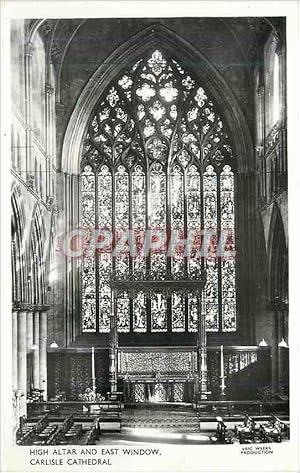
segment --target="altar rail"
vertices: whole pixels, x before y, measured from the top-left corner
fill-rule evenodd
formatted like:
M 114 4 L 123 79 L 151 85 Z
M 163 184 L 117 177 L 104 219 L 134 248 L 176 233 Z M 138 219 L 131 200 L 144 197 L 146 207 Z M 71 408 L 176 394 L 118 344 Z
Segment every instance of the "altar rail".
M 81 414 L 84 412 L 88 415 L 93 415 L 105 412 L 106 413 L 121 413 L 124 406 L 122 402 L 116 401 L 103 401 L 99 402 L 95 401 L 38 401 L 36 402 L 31 402 L 27 403 L 27 417 L 33 417 L 39 415 L 43 413 L 56 414 Z M 97 413 L 93 408 L 93 406 L 98 407 Z
M 229 416 L 243 415 L 247 412 L 256 415 L 268 415 L 274 413 L 281 413 L 287 415 L 289 414 L 289 400 L 283 400 L 266 401 L 254 400 L 237 401 L 233 400 L 204 400 L 198 403 L 188 404 L 170 402 L 160 403 L 128 404 L 128 406 L 133 406 L 142 408 L 149 406 L 154 409 L 163 407 L 172 409 L 190 405 L 197 411 L 200 417 L 207 418 L 215 418 L 216 415 Z M 123 405 L 122 403 L 102 402 L 95 402 L 69 401 L 59 402 L 61 401 L 51 402 L 44 401 L 42 402 L 36 402 L 28 404 L 28 417 L 32 417 L 44 413 L 45 411 L 49 412 L 49 415 L 56 414 L 60 415 L 65 414 L 73 414 L 75 415 L 82 414 L 84 406 L 89 408 L 93 406 L 98 406 L 102 407 L 102 411 L 109 412 L 108 409 L 114 410 L 118 406 L 119 412 L 121 412 Z M 90 412 L 91 417 L 96 415 Z M 90 415 L 86 412 L 85 416 Z

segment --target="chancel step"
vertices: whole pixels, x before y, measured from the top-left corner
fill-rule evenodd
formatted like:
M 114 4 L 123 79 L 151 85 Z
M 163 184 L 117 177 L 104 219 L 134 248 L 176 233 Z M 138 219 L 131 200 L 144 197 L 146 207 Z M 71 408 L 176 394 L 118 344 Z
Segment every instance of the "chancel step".
M 166 409 L 138 408 L 135 409 L 131 408 L 125 408 L 122 415 L 122 432 L 126 429 L 157 429 L 165 431 L 165 430 L 173 432 L 200 432 L 200 427 L 198 414 L 190 408 L 182 409 Z

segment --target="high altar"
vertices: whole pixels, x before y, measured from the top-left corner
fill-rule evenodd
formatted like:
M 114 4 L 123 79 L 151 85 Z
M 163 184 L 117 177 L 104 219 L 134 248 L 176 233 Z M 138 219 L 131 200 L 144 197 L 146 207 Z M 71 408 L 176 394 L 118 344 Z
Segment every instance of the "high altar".
M 203 290 L 206 282 L 206 274 L 204 270 L 196 280 L 189 279 L 175 280 L 171 278 L 163 281 L 147 280 L 119 280 L 115 278 L 111 278 L 111 285 L 114 310 L 111 317 L 110 344 L 110 382 L 111 392 L 115 392 L 122 386 L 125 401 L 138 402 L 191 402 L 207 398 L 207 354 L 205 320 L 206 312 Z M 132 348 L 119 346 L 116 319 L 116 302 L 119 294 L 126 292 L 133 296 L 141 290 L 150 297 L 154 293 L 163 293 L 169 296 L 175 291 L 186 294 L 192 292 L 198 296 L 197 347 L 178 346 L 174 347 L 163 347 L 159 346 Z

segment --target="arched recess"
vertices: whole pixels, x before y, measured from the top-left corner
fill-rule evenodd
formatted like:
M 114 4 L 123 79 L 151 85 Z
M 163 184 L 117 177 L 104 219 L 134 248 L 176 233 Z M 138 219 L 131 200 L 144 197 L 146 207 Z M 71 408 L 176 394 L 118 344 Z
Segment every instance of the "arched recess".
M 202 85 L 212 96 L 218 106 L 222 109 L 224 118 L 227 123 L 229 132 L 234 146 L 234 150 L 238 163 L 238 171 L 242 173 L 254 168 L 253 147 L 248 127 L 244 116 L 231 90 L 222 77 L 206 57 L 181 37 L 164 26 L 155 24 L 134 36 L 111 54 L 107 60 L 97 70 L 89 80 L 78 99 L 72 114 L 65 134 L 62 152 L 62 169 L 65 173 L 78 175 L 80 171 L 80 165 L 82 145 L 87 129 L 89 119 L 98 100 L 102 93 L 116 75 L 129 65 L 133 63 L 151 49 L 163 46 L 164 50 L 169 53 L 182 64 L 188 64 L 198 78 Z
M 40 209 L 37 203 L 33 216 L 30 232 L 30 274 L 31 302 L 35 304 L 41 304 L 45 303 L 45 272 L 46 262 L 45 253 L 46 233 Z
M 12 211 L 11 216 L 11 238 L 12 280 L 12 302 L 23 302 L 27 301 L 27 287 L 26 282 L 28 278 L 27 257 L 27 253 L 25 243 L 23 238 L 25 225 L 25 215 L 23 206 L 21 202 L 20 195 L 17 187 L 15 186 L 12 193 L 11 200 Z
M 278 344 L 282 338 L 288 343 L 289 342 L 288 299 L 288 253 L 282 218 L 278 207 L 274 204 L 272 213 L 268 247 L 269 251 L 268 280 L 268 291 L 270 314 L 269 325 L 268 329 L 269 335 L 269 342 L 271 346 L 272 386 L 275 392 L 283 387 L 285 394 L 288 394 L 288 368 L 289 364 L 288 357 L 288 351 L 279 349 Z
M 288 252 L 283 223 L 280 211 L 277 205 L 274 204 L 271 219 L 269 235 L 269 242 L 268 246 L 269 250 L 268 261 L 269 274 L 268 281 L 268 294 L 270 302 L 276 302 L 287 303 L 288 299 Z

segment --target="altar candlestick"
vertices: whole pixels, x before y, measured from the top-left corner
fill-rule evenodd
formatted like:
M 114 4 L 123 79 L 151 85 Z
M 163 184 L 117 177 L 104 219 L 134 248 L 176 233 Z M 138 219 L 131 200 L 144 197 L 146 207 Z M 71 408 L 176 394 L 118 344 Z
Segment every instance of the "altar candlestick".
M 226 388 L 225 384 L 224 367 L 224 354 L 223 345 L 221 345 L 221 353 L 220 351 L 221 359 L 221 369 L 220 367 L 221 374 L 220 379 L 221 377 L 221 387 L 220 385 L 221 391 L 221 395 L 223 399 L 225 396 L 225 388 Z
M 224 360 L 223 345 L 221 345 L 221 377 L 223 380 L 224 376 Z

